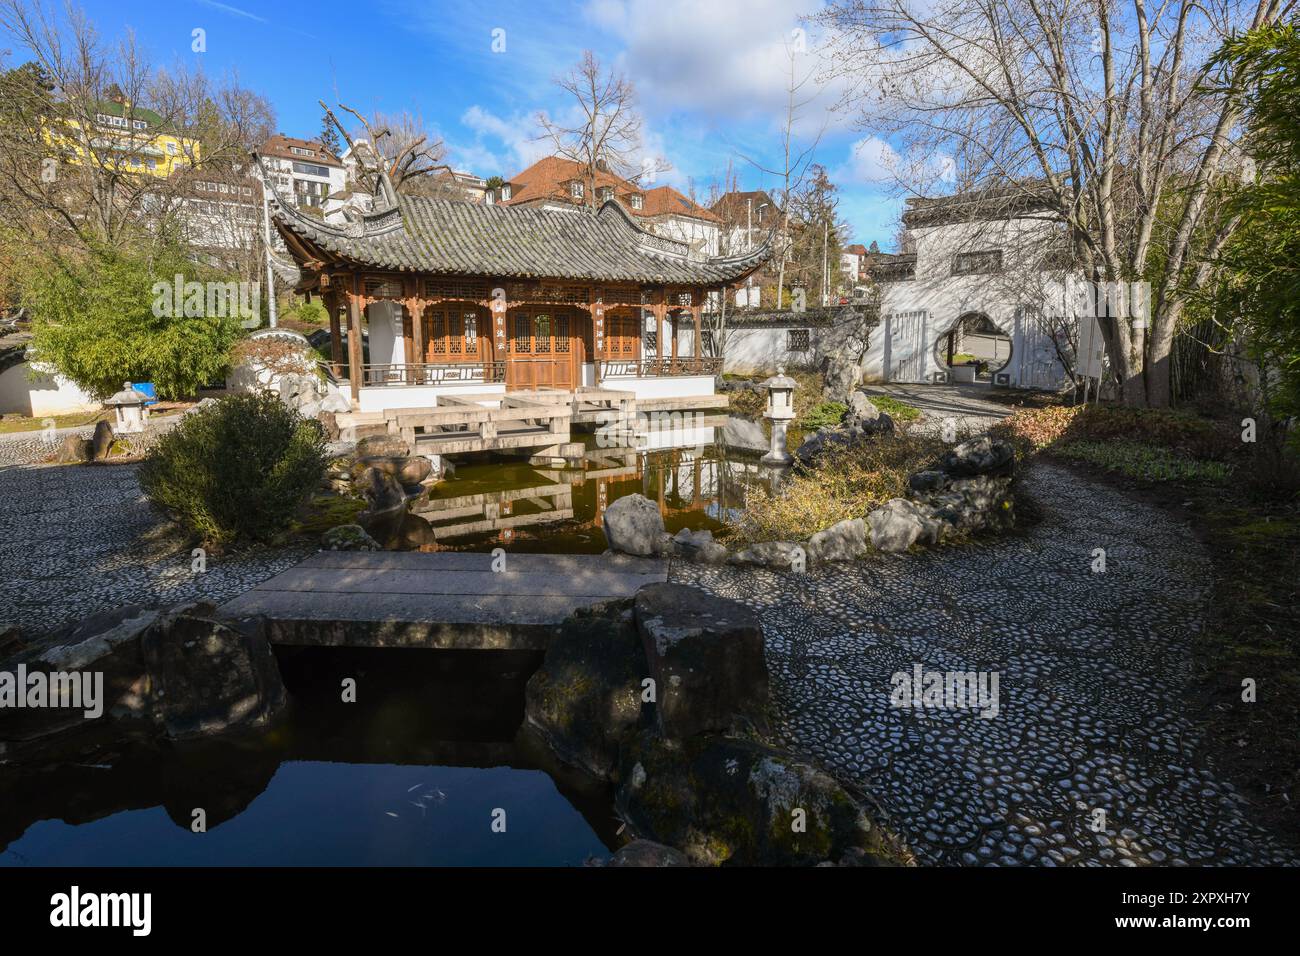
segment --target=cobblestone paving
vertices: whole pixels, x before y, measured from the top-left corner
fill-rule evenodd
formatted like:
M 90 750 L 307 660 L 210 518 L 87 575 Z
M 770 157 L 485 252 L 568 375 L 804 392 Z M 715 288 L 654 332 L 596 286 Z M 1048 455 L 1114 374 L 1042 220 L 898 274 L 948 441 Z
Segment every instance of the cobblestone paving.
M 129 604 L 160 606 L 198 599 L 225 601 L 306 557 L 308 549 L 255 549 L 224 557 L 208 556 L 206 573 L 192 573 L 190 547 L 170 531 L 170 526 L 146 500 L 138 487 L 136 465 L 59 466 L 17 465 L 0 469 L 0 624 L 18 624 L 27 635 L 47 635 L 92 613 Z
M 1048 515 L 1027 533 L 969 546 L 866 560 L 800 575 L 674 564 L 671 577 L 747 603 L 761 615 L 783 736 L 877 798 L 923 863 L 981 865 L 1296 864 L 1296 858 L 1251 823 L 1245 801 L 1206 765 L 1182 695 L 1190 675 L 1189 647 L 1207 597 L 1210 563 L 1189 529 L 1161 512 L 1056 466 L 1039 463 L 1023 478 Z M 919 664 L 926 670 L 998 672 L 1000 713 L 989 720 L 968 709 L 915 709 L 890 706 L 891 676 Z M 1091 573 L 1093 548 L 1106 549 L 1107 572 Z M 1105 811 L 1104 829 L 1094 833 L 1095 810 Z

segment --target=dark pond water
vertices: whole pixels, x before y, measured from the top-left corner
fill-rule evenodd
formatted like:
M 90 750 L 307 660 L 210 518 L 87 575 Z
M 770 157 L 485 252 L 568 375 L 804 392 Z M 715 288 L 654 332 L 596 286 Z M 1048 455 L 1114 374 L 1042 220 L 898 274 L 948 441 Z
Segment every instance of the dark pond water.
M 415 502 L 400 526 L 376 534 L 389 548 L 403 550 L 482 550 L 500 546 L 516 552 L 600 553 L 608 549 L 601 525 L 604 509 L 618 498 L 638 492 L 658 504 L 670 534 L 682 528 L 720 530 L 740 517 L 750 487 L 771 481 L 768 470 L 759 465 L 757 452 L 732 449 L 720 441 L 722 428 L 708 427 L 675 430 L 671 435 L 650 436 L 651 444 L 667 447 L 613 447 L 591 434 L 574 434 L 586 447 L 582 462 L 559 468 L 530 465 L 519 457 L 456 461 L 454 475 L 436 485 L 426 500 Z
M 281 666 L 292 697 L 291 715 L 271 732 L 232 744 L 164 748 L 114 741 L 51 764 L 0 767 L 0 866 L 63 865 L 381 865 L 572 866 L 607 856 L 618 841 L 610 794 L 569 780 L 520 729 L 525 682 L 539 661 L 538 655 L 507 652 L 445 652 L 397 649 L 347 651 L 314 649 L 281 653 Z M 344 704 L 339 689 L 345 676 L 357 679 L 357 703 Z M 206 810 L 207 833 L 191 832 L 194 808 Z M 505 831 L 494 832 L 492 824 L 504 811 Z

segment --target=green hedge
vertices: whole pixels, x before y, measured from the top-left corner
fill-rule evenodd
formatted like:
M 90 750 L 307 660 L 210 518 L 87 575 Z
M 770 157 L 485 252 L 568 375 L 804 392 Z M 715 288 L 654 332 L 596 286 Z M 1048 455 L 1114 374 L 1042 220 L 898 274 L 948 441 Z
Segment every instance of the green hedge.
M 217 547 L 253 540 L 265 540 L 287 527 L 297 510 L 322 481 L 328 461 L 324 431 L 318 422 L 304 418 L 272 396 L 247 394 L 224 398 L 211 407 L 187 415 L 175 428 L 163 436 L 141 465 L 140 481 L 145 493 L 206 543 Z

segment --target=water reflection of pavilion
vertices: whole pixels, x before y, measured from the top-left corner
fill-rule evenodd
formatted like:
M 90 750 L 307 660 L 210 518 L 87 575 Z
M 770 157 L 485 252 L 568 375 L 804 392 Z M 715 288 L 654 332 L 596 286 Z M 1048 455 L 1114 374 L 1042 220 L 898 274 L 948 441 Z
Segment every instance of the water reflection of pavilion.
M 609 436 L 589 436 L 580 467 L 559 469 L 507 467 L 487 464 L 466 465 L 458 470 L 458 478 L 436 489 L 433 497 L 412 507 L 413 515 L 428 522 L 434 543 L 450 547 L 517 544 L 530 539 L 549 542 L 559 550 L 604 551 L 602 520 L 605 509 L 616 499 L 636 492 L 657 503 L 669 532 L 685 526 L 719 528 L 735 518 L 743 507 L 747 489 L 766 479 L 756 457 L 734 455 L 716 441 L 716 427 L 710 425 L 626 438 L 636 444 L 609 445 Z M 463 483 L 475 489 L 473 493 L 455 494 L 455 485 Z

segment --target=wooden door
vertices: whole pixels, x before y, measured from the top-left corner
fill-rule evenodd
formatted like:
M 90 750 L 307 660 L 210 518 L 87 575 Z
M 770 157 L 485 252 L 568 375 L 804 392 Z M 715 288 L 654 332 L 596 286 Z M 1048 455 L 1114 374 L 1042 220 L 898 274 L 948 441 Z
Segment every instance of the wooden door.
M 490 359 L 490 320 L 485 310 L 473 304 L 452 303 L 427 307 L 423 314 L 424 355 L 416 360 L 429 365 L 452 365 L 463 366 L 458 370 L 449 369 L 445 377 L 431 369 L 430 376 L 438 380 L 447 379 L 468 381 L 481 380 Z
M 581 358 L 581 338 L 578 331 L 579 313 L 537 307 L 512 311 L 508 320 L 509 343 L 507 361 L 507 388 L 530 389 L 551 388 L 574 390 L 577 381 L 576 362 Z

